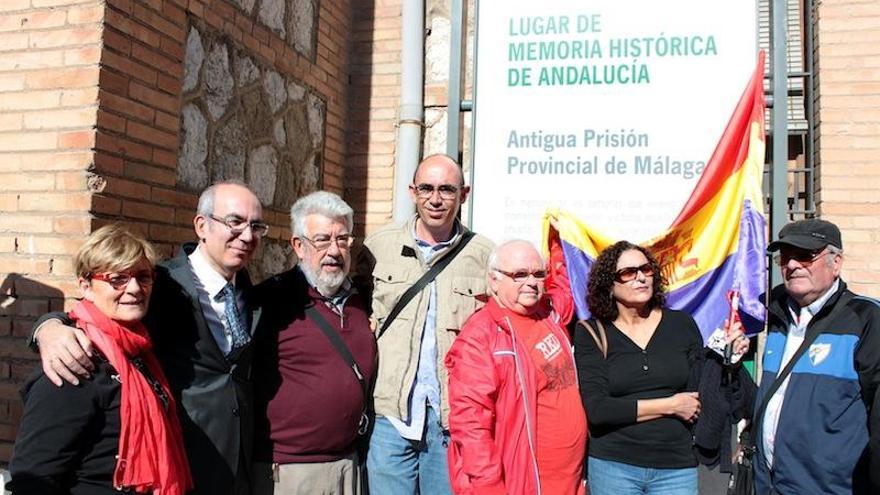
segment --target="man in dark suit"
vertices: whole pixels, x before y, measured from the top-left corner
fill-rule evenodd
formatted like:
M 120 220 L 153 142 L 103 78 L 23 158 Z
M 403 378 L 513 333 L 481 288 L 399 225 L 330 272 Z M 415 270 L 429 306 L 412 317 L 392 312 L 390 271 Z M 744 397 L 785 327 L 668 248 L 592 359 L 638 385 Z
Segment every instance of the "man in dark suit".
M 201 495 L 248 494 L 250 490 L 249 470 L 253 440 L 253 391 L 250 376 L 253 331 L 257 326 L 261 309 L 246 297 L 251 284 L 245 267 L 269 228 L 262 220 L 261 205 L 255 194 L 242 184 L 225 182 L 208 187 L 201 195 L 193 226 L 200 242 L 185 244 L 177 257 L 157 264 L 152 302 L 144 322 L 150 331 L 155 349 L 178 403 L 185 444 L 195 486 L 193 493 Z M 92 345 L 79 329 L 63 325 L 71 323 L 64 314 L 49 314 L 37 322 L 32 342 L 39 348 L 45 374 L 60 387 L 63 379 L 76 385 L 80 377 L 87 378 L 92 367 Z

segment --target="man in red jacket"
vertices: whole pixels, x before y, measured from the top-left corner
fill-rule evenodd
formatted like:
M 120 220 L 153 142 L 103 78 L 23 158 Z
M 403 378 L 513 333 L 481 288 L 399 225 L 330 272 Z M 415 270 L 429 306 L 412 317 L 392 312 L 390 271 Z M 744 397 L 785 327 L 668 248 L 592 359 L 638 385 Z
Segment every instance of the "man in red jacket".
M 537 250 L 527 241 L 515 240 L 499 245 L 489 260 L 488 282 L 493 295 L 490 301 L 468 320 L 446 357 L 449 379 L 451 444 L 448 450 L 451 484 L 456 494 L 574 494 L 583 492 L 583 463 L 587 434 L 587 423 L 578 390 L 575 364 L 565 324 L 570 320 L 574 308 L 560 251 L 552 253 L 549 271 Z

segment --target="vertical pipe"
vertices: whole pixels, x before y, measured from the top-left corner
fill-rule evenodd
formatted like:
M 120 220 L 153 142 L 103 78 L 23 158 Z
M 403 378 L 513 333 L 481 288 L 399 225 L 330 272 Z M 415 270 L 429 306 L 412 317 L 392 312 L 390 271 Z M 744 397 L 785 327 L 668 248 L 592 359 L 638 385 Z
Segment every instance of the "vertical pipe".
M 479 17 L 480 7 L 480 0 L 473 0 L 474 10 L 474 32 L 472 70 L 473 78 L 470 104 L 469 109 L 471 122 L 469 139 L 470 145 L 469 151 L 470 155 L 469 184 L 473 185 L 474 181 L 476 164 L 474 160 L 476 144 L 475 138 L 476 124 L 476 115 L 478 86 L 477 73 L 478 75 L 479 31 L 480 21 Z M 475 189 L 472 189 L 469 197 L 471 207 L 468 208 L 468 214 L 467 225 L 473 227 L 473 209 L 474 201 Z
M 805 51 L 806 59 L 805 68 L 807 73 L 805 93 L 806 101 L 805 115 L 808 125 L 806 143 L 808 149 L 805 155 L 805 209 L 809 216 L 815 214 L 814 188 L 815 154 L 815 133 L 814 96 L 815 72 L 814 59 L 813 4 L 812 0 L 803 0 L 802 22 L 805 26 Z
M 787 120 L 788 105 L 787 82 L 787 0 L 773 0 L 771 9 L 772 19 L 772 56 L 773 106 L 772 110 L 773 136 L 771 188 L 770 238 L 774 240 L 778 238 L 779 231 L 787 222 L 788 193 L 787 188 L 788 137 Z M 773 266 L 770 273 L 771 287 L 781 283 L 782 279 L 779 267 Z
M 463 159 L 461 152 L 461 136 L 462 122 L 461 101 L 463 97 L 464 65 L 463 47 L 465 46 L 464 27 L 465 6 L 463 0 L 451 0 L 451 19 L 449 79 L 447 102 L 447 139 L 446 154 L 462 165 Z
M 414 206 L 409 199 L 408 187 L 420 159 L 422 136 L 424 107 L 423 98 L 424 76 L 424 17 L 425 13 L 424 0 L 404 0 L 402 8 L 401 84 L 401 97 L 399 110 L 398 137 L 395 167 L 393 206 L 393 219 L 397 222 L 408 220 L 414 213 Z

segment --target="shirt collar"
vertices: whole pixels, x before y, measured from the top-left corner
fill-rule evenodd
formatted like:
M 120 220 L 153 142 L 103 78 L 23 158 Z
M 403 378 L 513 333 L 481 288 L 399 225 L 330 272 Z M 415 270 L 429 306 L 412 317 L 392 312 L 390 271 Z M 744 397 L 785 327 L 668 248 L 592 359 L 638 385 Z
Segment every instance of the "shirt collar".
M 316 287 L 310 285 L 310 291 L 313 298 L 320 300 L 341 314 L 348 299 L 352 294 L 358 293 L 356 287 L 352 284 L 350 279 L 346 278 L 342 285 L 334 295 L 328 297 L 321 294 Z
M 353 286 L 348 278 L 346 279 L 341 287 L 337 291 L 334 295 L 330 297 L 326 297 L 327 301 L 337 308 L 341 310 L 347 300 L 354 292 Z
M 456 220 L 452 234 L 449 240 L 432 245 L 418 237 L 416 228 L 418 219 L 412 223 L 412 235 L 417 246 L 421 249 L 431 248 L 429 250 L 435 252 L 444 249 L 454 243 L 461 234 L 461 230 L 460 223 Z
M 231 283 L 235 286 L 236 277 L 229 281 L 212 267 L 201 250 L 201 246 L 198 246 L 189 256 L 190 263 L 197 279 L 212 299 L 216 299 L 227 284 Z
M 817 299 L 815 301 L 804 308 L 800 308 L 792 298 L 789 298 L 789 306 L 792 313 L 796 318 L 802 313 L 803 309 L 807 310 L 811 316 L 815 316 L 823 307 L 827 301 L 831 298 L 831 296 L 837 292 L 839 288 L 840 279 L 838 277 L 834 282 L 830 288 Z

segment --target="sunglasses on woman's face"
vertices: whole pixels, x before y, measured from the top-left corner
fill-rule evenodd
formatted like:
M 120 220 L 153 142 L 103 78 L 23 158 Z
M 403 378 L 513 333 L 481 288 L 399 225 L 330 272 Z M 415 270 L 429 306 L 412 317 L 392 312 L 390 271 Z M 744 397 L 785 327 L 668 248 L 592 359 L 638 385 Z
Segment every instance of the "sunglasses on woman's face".
M 645 277 L 652 277 L 654 273 L 653 268 L 650 263 L 646 263 L 637 267 L 628 267 L 620 269 L 615 272 L 615 280 L 620 283 L 625 283 L 636 279 L 639 272 Z

